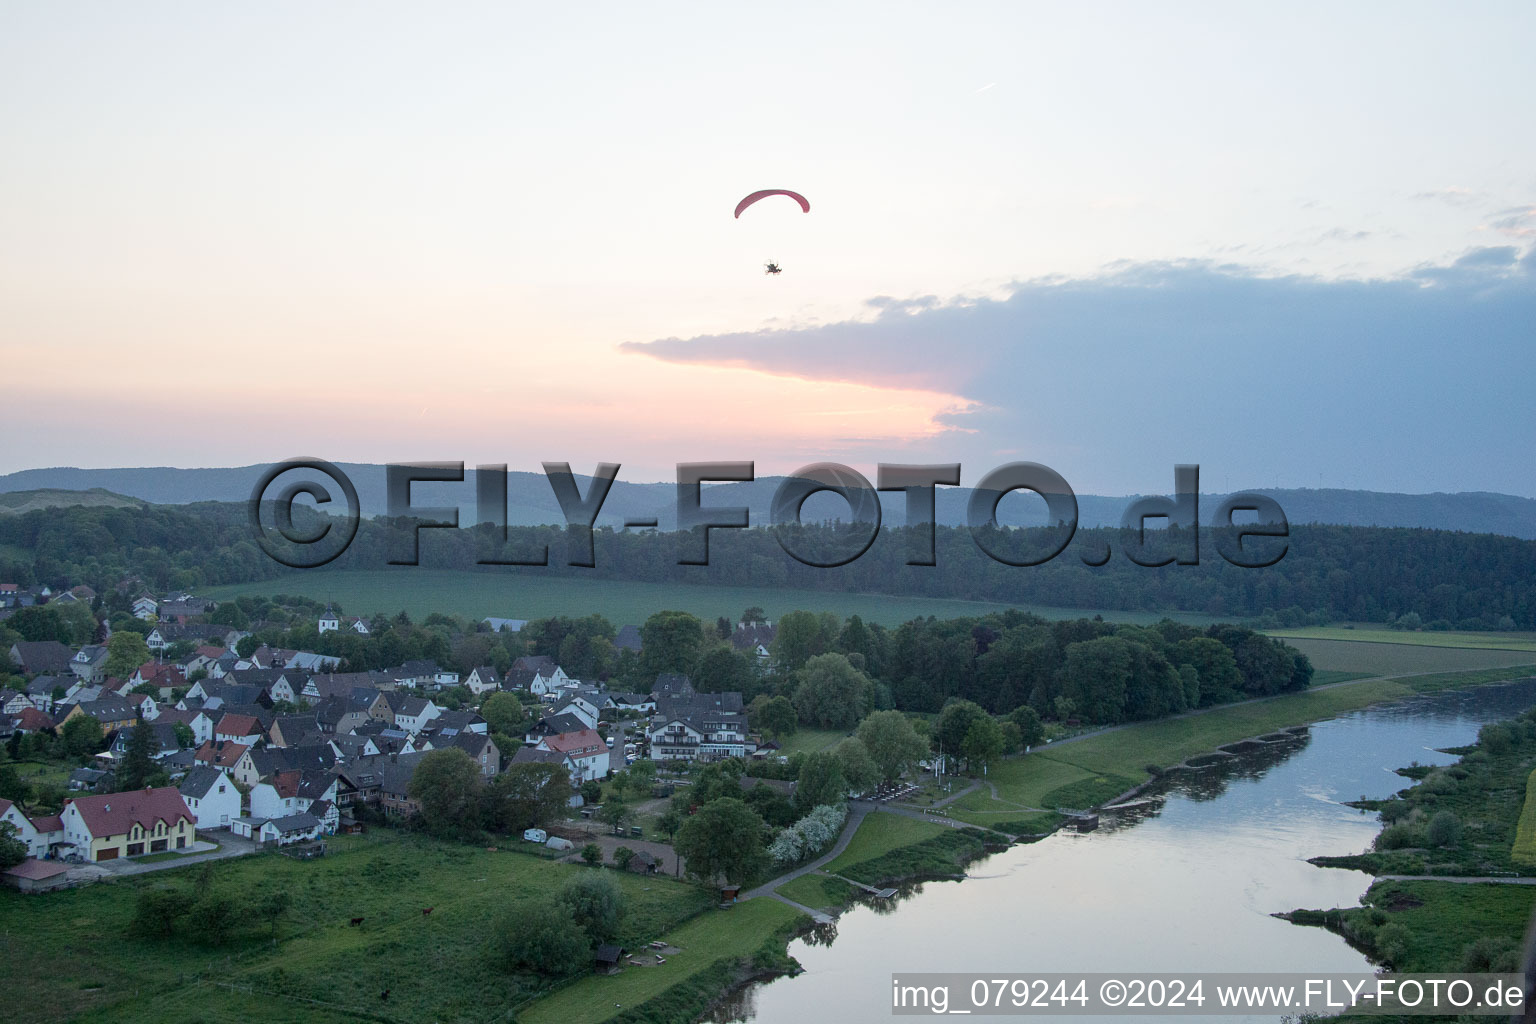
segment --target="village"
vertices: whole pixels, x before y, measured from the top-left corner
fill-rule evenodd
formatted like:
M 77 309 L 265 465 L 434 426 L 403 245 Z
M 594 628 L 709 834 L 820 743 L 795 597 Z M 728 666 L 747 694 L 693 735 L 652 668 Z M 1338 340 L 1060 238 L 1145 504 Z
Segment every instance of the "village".
M 119 642 L 103 617 L 92 643 L 73 648 L 57 640 L 18 640 L 6 653 L 21 683 L 0 691 L 0 737 L 14 762 L 28 757 L 57 761 L 69 773 L 62 793 L 31 787 L 14 774 L 0 806 L 0 830 L 25 847 L 25 857 L 2 873 L 6 883 L 30 893 L 210 858 L 274 848 L 305 857 L 323 853 L 326 836 L 409 822 L 423 810 L 411 783 L 418 767 L 433 750 L 462 750 L 486 783 L 533 764 L 557 770 L 566 790 L 559 813 L 526 822 L 520 838 L 578 857 L 573 840 L 603 835 L 603 848 L 633 870 L 682 872 L 680 860 L 622 812 L 594 819 L 603 783 L 622 771 L 642 797 L 668 795 L 671 787 L 650 762 L 674 777 L 693 763 L 775 757 L 779 747 L 750 731 L 742 692 L 699 693 L 683 673 L 659 672 L 646 692 L 624 692 L 574 677 L 548 655 L 520 655 L 502 672 L 487 663 L 461 672 L 421 658 L 387 668 L 347 672 L 341 656 L 250 644 L 254 631 L 208 621 L 218 605 L 190 594 L 159 596 L 144 592 L 130 596 L 131 617 L 143 625 Z M 0 583 L 0 625 L 22 609 L 103 606 L 88 586 L 60 592 Z M 735 623 L 729 643 L 746 661 L 766 662 L 775 631 L 771 622 Z M 370 635 L 374 625 L 327 606 L 312 621 L 316 634 Z M 475 631 L 515 637 L 527 620 L 486 618 Z M 614 646 L 639 654 L 642 630 L 632 625 L 618 629 Z M 150 657 L 123 673 L 120 649 L 135 649 L 138 636 Z

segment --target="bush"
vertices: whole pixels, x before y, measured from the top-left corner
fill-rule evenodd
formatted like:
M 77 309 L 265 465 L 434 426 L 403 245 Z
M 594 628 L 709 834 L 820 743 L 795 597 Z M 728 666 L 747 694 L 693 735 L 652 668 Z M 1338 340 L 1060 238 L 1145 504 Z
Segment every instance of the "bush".
M 1394 824 L 1383 830 L 1376 838 L 1374 845 L 1376 850 L 1381 851 L 1422 847 L 1424 843 L 1424 836 L 1417 827 L 1405 821 Z
M 1455 815 L 1447 810 L 1441 810 L 1431 819 L 1426 829 L 1425 838 L 1428 845 L 1434 847 L 1451 847 L 1459 844 L 1461 837 L 1461 824 Z
M 137 898 L 134 916 L 130 923 L 130 932 L 135 935 L 152 938 L 167 938 L 175 933 L 178 920 L 188 912 L 190 905 L 187 895 L 182 891 L 170 888 L 155 887 L 141 890 Z
M 580 873 L 570 878 L 561 888 L 556 900 L 566 913 L 567 920 L 575 923 L 594 944 L 609 941 L 617 934 L 618 926 L 625 909 L 625 896 L 621 887 L 609 873 Z
M 1468 973 L 1492 973 L 1517 972 L 1521 970 L 1518 944 L 1506 937 L 1483 936 L 1464 948 L 1461 970 Z
M 601 862 L 602 858 L 602 851 L 599 845 L 595 843 L 588 843 L 583 848 L 581 852 L 582 859 L 589 865 L 595 866 Z
M 1412 938 L 1412 934 L 1406 926 L 1398 922 L 1391 922 L 1377 929 L 1374 939 L 1375 948 L 1378 958 L 1401 970 L 1407 957 Z
M 591 954 L 590 940 L 584 930 L 571 927 L 567 909 L 555 900 L 548 900 L 532 908 L 511 913 L 499 925 L 503 955 L 509 967 L 555 977 L 568 975 L 584 968 Z
M 817 855 L 833 844 L 840 833 L 847 818 L 846 806 L 839 805 L 822 805 L 816 807 L 801 820 L 783 830 L 768 848 L 769 855 L 779 864 L 791 864 Z

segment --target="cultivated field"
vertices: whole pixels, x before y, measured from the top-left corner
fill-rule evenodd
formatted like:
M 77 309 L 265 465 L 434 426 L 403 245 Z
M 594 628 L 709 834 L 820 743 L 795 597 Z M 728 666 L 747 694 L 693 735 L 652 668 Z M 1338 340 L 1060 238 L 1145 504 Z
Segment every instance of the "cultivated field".
M 279 579 L 210 589 L 207 596 L 220 600 L 244 594 L 293 594 L 336 603 L 348 614 L 396 613 L 403 610 L 418 619 L 434 611 L 464 615 L 476 620 L 487 616 L 530 619 L 557 615 L 578 616 L 600 613 L 617 625 L 642 622 L 656 611 L 683 610 L 711 621 L 722 615 L 734 619 L 746 608 L 758 605 L 774 620 L 790 610 L 833 611 L 846 618 L 857 613 L 866 620 L 892 627 L 916 617 L 932 615 L 942 618 L 976 616 L 1014 606 L 997 603 L 803 590 L 640 582 L 560 576 L 404 568 L 394 570 L 315 572 L 288 575 Z M 1145 623 L 1160 620 L 1163 614 L 1017 606 L 1052 619 L 1104 616 L 1107 620 Z M 1174 612 L 1167 617 L 1204 624 L 1213 618 Z
M 1330 626 L 1266 631 L 1272 635 L 1287 638 L 1293 637 L 1438 647 L 1502 649 L 1536 652 L 1536 633 L 1524 632 L 1401 631 L 1375 627 L 1355 627 Z
M 1317 639 L 1286 636 L 1285 642 L 1308 656 L 1315 668 L 1378 675 L 1394 675 L 1418 672 L 1448 672 L 1529 664 L 1536 664 L 1536 650 L 1432 646 L 1412 644 L 1394 644 L 1364 640 Z

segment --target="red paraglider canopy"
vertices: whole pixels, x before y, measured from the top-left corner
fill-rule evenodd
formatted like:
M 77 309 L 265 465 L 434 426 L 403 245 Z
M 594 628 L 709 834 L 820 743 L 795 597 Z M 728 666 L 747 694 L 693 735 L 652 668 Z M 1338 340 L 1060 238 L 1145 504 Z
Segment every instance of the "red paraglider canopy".
M 739 218 L 744 210 L 758 201 L 769 196 L 782 195 L 787 196 L 797 201 L 804 212 L 809 213 L 810 205 L 807 199 L 798 193 L 789 190 L 779 189 L 769 189 L 754 192 L 748 195 L 739 202 L 735 208 L 734 217 Z

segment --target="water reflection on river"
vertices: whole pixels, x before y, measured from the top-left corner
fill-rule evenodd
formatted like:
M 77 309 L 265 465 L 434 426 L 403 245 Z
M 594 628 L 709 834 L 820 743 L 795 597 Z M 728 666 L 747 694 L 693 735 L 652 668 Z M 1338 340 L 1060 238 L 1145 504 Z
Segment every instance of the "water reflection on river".
M 1173 779 L 1150 807 L 1109 818 L 1092 834 L 1061 832 L 1037 844 L 1016 847 L 972 865 L 967 881 L 919 884 L 885 907 L 858 906 L 817 934 L 795 942 L 790 949 L 807 973 L 747 987 L 707 1019 L 718 1022 L 890 1021 L 890 975 L 903 971 L 1289 971 L 1340 972 L 1372 969 L 1364 957 L 1328 931 L 1294 926 L 1269 915 L 1278 911 L 1353 905 L 1370 882 L 1363 873 L 1313 867 L 1307 857 L 1363 851 L 1379 829 L 1375 816 L 1342 805 L 1342 801 L 1389 795 L 1409 783 L 1391 771 L 1408 763 L 1445 764 L 1455 759 L 1436 750 L 1472 742 L 1479 726 L 1536 705 L 1536 680 L 1423 697 L 1318 723 L 1290 742 L 1271 745 Z

